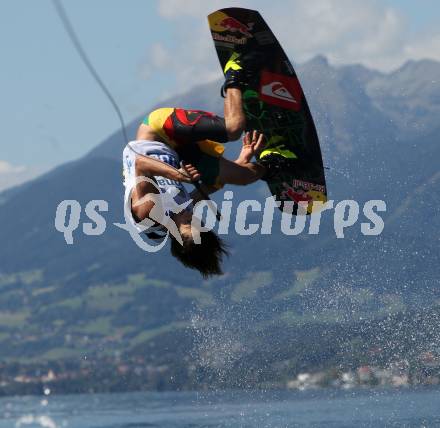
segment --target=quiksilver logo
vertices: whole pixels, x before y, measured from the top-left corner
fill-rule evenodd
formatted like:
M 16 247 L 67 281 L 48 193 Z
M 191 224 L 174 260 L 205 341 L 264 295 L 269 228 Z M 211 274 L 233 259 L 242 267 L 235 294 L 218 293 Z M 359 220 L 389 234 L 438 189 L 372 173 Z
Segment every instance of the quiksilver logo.
M 298 102 L 294 97 L 281 82 L 275 81 L 276 82 L 271 82 L 265 85 L 261 89 L 261 94 L 272 97 L 281 100 L 297 104 Z

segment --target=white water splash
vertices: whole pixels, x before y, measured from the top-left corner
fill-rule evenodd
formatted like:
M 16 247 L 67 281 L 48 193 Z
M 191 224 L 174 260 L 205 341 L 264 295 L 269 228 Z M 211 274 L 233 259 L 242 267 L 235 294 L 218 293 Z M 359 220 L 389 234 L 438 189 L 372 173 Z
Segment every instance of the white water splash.
M 38 426 L 44 428 L 58 428 L 57 424 L 53 421 L 53 419 L 48 416 L 44 415 L 37 416 L 31 415 L 26 415 L 19 418 L 15 424 L 15 428 L 20 428 L 29 425 Z
M 191 318 L 191 324 L 192 332 L 195 336 L 195 347 L 192 353 L 197 365 L 214 371 L 220 381 L 224 380 L 229 371 L 232 367 L 245 353 L 245 346 L 243 342 L 243 334 L 238 327 L 235 322 L 227 318 L 227 311 L 224 307 L 223 310 L 218 310 L 214 313 L 209 313 L 198 312 L 193 314 Z

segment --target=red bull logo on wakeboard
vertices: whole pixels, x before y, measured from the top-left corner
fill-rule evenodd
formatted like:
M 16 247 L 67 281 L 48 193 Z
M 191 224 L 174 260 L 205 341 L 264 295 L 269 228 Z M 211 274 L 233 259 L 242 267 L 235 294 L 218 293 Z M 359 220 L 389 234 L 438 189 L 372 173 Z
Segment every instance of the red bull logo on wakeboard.
M 248 25 L 242 23 L 236 19 L 232 17 L 228 17 L 223 19 L 223 20 L 219 22 L 219 26 L 223 27 L 225 31 L 229 31 L 235 33 L 237 32 L 245 36 L 250 38 L 253 37 L 251 33 L 250 34 L 250 30 L 252 30 L 253 25 L 252 23 Z
M 254 23 L 249 23 L 245 24 L 233 17 L 228 16 L 225 12 L 218 11 L 209 16 L 209 22 L 211 30 L 221 33 L 226 31 L 240 35 L 246 38 L 252 38 L 253 36 L 251 32 L 253 29 Z
M 310 214 L 322 209 L 321 205 L 313 206 L 314 202 L 321 202 L 323 203 L 327 201 L 325 194 L 326 190 L 324 186 L 317 184 L 307 182 L 300 180 L 294 179 L 291 186 L 290 184 L 284 182 L 283 185 L 284 189 L 281 194 L 282 200 L 290 200 L 298 204 L 303 203 L 307 203 L 307 212 Z

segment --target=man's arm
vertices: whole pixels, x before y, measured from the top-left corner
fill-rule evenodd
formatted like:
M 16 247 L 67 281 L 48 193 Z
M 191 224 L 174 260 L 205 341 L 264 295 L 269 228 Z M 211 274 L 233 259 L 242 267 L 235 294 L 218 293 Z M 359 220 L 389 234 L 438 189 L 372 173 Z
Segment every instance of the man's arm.
M 200 191 L 198 189 L 194 189 L 190 194 L 194 204 L 203 200 L 207 200 L 206 196 L 202 195 Z M 208 195 L 215 192 L 219 190 L 219 188 L 215 186 L 208 186 L 204 184 L 201 184 L 201 188 L 205 195 Z
M 146 156 L 137 156 L 136 157 L 136 176 L 161 176 L 172 180 L 189 183 L 200 179 L 200 175 L 196 169 L 190 165 L 185 167 L 185 169 L 178 170 L 163 162 Z
M 145 156 L 136 155 L 135 168 L 137 177 L 147 176 L 145 177 L 160 176 L 173 180 L 191 183 L 200 179 L 200 175 L 196 169 L 191 165 L 185 165 L 185 170 L 178 170 L 161 161 Z M 151 211 L 155 205 L 155 202 L 151 195 L 157 193 L 157 189 L 149 182 L 140 182 L 134 187 L 132 194 L 132 212 L 136 220 L 139 221 L 149 217 Z

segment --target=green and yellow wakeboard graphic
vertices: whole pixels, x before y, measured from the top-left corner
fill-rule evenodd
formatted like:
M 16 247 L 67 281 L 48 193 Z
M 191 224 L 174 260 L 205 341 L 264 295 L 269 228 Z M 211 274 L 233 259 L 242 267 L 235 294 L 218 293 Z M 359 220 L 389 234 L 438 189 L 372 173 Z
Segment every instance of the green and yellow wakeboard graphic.
M 244 108 L 247 120 L 247 130 L 255 129 L 265 134 L 267 153 L 276 151 L 295 160 L 293 170 L 285 171 L 268 181 L 269 188 L 275 199 L 281 201 L 281 210 L 285 201 L 295 202 L 294 214 L 300 202 L 309 202 L 307 209 L 309 215 L 313 210 L 313 201 L 326 202 L 327 194 L 324 171 L 319 141 L 313 119 L 299 81 L 294 69 L 275 36 L 262 17 L 257 11 L 240 8 L 226 8 L 209 14 L 208 19 L 215 46 L 223 71 L 234 53 L 244 55 L 249 52 L 258 51 L 260 56 L 264 58 L 259 73 L 259 77 L 254 84 L 250 84 L 243 92 Z M 261 156 L 265 155 L 264 150 Z

